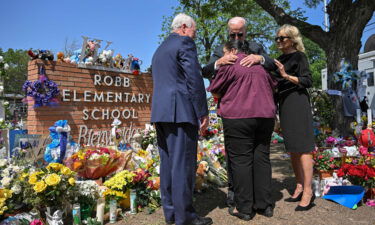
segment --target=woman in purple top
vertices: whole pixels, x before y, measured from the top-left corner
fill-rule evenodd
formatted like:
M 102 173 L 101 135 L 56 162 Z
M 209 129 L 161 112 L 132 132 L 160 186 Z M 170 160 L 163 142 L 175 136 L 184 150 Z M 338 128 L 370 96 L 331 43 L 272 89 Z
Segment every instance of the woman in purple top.
M 224 54 L 235 54 L 239 57 L 234 64 L 222 66 L 213 80 L 207 90 L 211 92 L 215 96 L 220 97 L 218 109 L 218 114 L 222 117 L 224 129 L 224 133 L 229 168 L 232 172 L 232 179 L 234 191 L 234 199 L 236 207 L 229 208 L 229 213 L 244 220 L 251 220 L 255 215 L 255 209 L 259 213 L 271 217 L 273 214 L 273 203 L 271 200 L 271 167 L 269 155 L 270 153 L 270 140 L 274 125 L 274 118 L 276 109 L 273 96 L 273 90 L 275 83 L 271 77 L 261 65 L 254 65 L 250 67 L 245 67 L 240 65 L 240 60 L 246 56 L 248 46 L 247 42 L 235 40 L 225 43 L 224 50 Z

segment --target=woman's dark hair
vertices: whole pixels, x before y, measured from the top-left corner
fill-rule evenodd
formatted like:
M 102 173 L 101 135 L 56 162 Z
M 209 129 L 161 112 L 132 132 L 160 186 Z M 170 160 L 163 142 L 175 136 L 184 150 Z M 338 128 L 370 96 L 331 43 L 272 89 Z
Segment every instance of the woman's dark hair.
M 230 50 L 234 49 L 238 50 L 238 53 L 242 53 L 249 54 L 249 43 L 245 40 L 246 41 L 238 40 L 229 40 L 224 44 L 224 48 L 225 48 L 230 51 Z

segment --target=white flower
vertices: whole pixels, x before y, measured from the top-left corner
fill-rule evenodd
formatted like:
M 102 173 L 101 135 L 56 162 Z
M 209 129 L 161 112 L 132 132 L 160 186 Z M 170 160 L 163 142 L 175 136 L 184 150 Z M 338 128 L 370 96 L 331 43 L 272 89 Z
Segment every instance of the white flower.
M 11 178 L 6 176 L 7 177 L 3 177 L 3 179 L 1 181 L 2 186 L 6 188 L 9 186 L 12 179 Z
M 21 193 L 21 186 L 17 184 L 15 185 L 13 185 L 11 189 L 13 192 L 13 193 L 17 194 Z
M 12 169 L 13 171 L 17 173 L 21 171 L 21 167 L 17 166 L 13 166 Z
M 5 159 L 0 159 L 0 167 L 3 167 L 7 165 L 7 160 Z
M 4 101 L 3 104 L 4 106 L 8 106 L 9 104 L 9 102 L 8 101 Z
M 4 65 L 4 70 L 8 70 L 9 68 L 9 66 L 6 62 Z
M 2 118 L 0 118 L 0 123 L 4 121 L 4 119 Z
M 0 63 L 2 63 L 4 61 L 3 56 L 0 56 Z

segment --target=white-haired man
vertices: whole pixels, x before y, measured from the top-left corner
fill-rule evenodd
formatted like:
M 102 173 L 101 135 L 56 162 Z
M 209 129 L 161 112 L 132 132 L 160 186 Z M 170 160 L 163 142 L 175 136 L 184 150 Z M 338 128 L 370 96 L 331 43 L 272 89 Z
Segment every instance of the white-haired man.
M 193 39 L 196 32 L 196 26 L 195 22 L 191 17 L 184 14 L 178 14 L 174 19 L 172 23 L 173 32 L 168 36 L 158 48 L 154 54 L 152 61 L 153 90 L 151 122 L 155 124 L 157 133 L 157 138 L 161 162 L 160 170 L 161 182 L 160 188 L 163 208 L 165 219 L 167 224 L 172 224 L 183 225 L 187 224 L 198 225 L 208 225 L 212 224 L 212 219 L 207 217 L 201 217 L 197 216 L 192 204 L 193 193 L 195 182 L 198 130 L 204 131 L 208 123 L 208 109 L 206 99 L 206 94 L 203 81 L 201 74 L 201 68 L 198 61 L 196 47 Z
M 277 69 L 275 65 L 273 60 L 268 56 L 261 45 L 256 43 L 252 41 L 249 41 L 249 48 L 252 53 L 242 60 L 241 61 L 241 65 L 249 67 L 254 64 L 262 64 L 267 71 L 273 71 Z M 232 55 L 223 55 L 223 44 L 215 48 L 214 52 L 206 66 L 203 67 L 202 72 L 203 77 L 211 79 L 215 76 L 217 71 L 220 66 L 230 64 L 234 64 L 238 56 Z M 247 34 L 246 20 L 242 17 L 232 17 L 228 22 L 228 27 L 229 39 L 233 39 L 245 41 Z

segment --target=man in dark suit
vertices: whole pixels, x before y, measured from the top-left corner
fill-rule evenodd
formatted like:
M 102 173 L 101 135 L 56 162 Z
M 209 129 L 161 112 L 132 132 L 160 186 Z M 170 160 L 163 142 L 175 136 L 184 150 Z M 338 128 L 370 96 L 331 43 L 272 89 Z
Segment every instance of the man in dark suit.
M 248 55 L 248 56 L 241 60 L 240 65 L 249 67 L 254 64 L 261 64 L 266 70 L 271 71 L 275 71 L 277 68 L 275 64 L 273 59 L 268 56 L 261 45 L 249 40 L 249 49 L 252 54 Z M 237 55 L 229 54 L 224 56 L 223 51 L 224 43 L 216 48 L 207 65 L 203 67 L 202 72 L 202 76 L 210 80 L 214 78 L 219 68 L 224 65 L 230 64 L 234 64 L 237 58 Z M 228 22 L 229 39 L 242 40 L 242 41 L 246 40 L 246 20 L 241 17 L 232 17 Z M 227 205 L 231 207 L 235 206 L 234 201 L 234 196 L 231 176 L 232 176 L 230 164 L 229 160 L 227 160 L 228 186 Z M 265 215 L 271 215 L 271 212 L 267 213 L 266 211 Z M 224 144 L 227 146 L 227 143 Z
M 241 61 L 241 65 L 249 67 L 254 64 L 262 64 L 267 71 L 273 71 L 277 69 L 274 63 L 274 60 L 268 56 L 261 45 L 249 40 L 249 48 L 252 53 L 242 60 Z M 211 80 L 215 75 L 220 66 L 234 63 L 238 57 L 234 55 L 230 55 L 224 56 L 223 51 L 224 43 L 216 48 L 207 65 L 203 67 L 202 72 L 203 77 Z M 246 20 L 241 17 L 232 17 L 228 22 L 229 39 L 246 40 Z
M 161 162 L 160 170 L 161 180 L 160 190 L 161 190 L 162 203 L 165 219 L 167 224 L 172 224 L 183 225 L 187 224 L 198 225 L 207 225 L 212 224 L 212 219 L 207 217 L 198 217 L 192 205 L 193 192 L 195 183 L 198 130 L 202 132 L 207 128 L 208 122 L 208 111 L 205 88 L 201 74 L 201 68 L 198 61 L 196 47 L 193 38 L 195 37 L 196 25 L 194 21 L 191 17 L 184 14 L 178 14 L 174 19 L 172 23 L 173 31 L 158 48 L 154 54 L 152 61 L 152 71 L 154 90 L 153 90 L 151 122 L 155 124 L 157 133 L 157 138 Z

